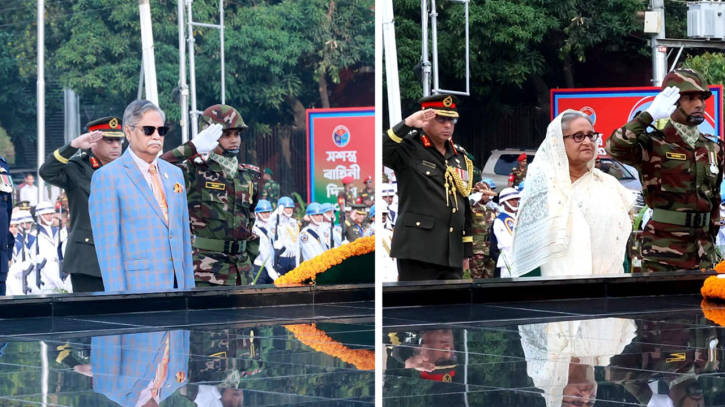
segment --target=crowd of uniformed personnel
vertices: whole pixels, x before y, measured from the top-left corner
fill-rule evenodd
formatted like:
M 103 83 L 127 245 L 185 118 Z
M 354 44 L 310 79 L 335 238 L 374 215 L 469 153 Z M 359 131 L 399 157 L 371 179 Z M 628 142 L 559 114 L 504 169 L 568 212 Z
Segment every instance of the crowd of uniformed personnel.
M 518 157 L 518 165 L 511 170 L 506 187 L 497 194 L 492 180 L 482 180 L 469 154 L 452 140 L 455 125 L 458 121 L 457 98 L 452 95 L 439 94 L 420 99 L 421 109 L 383 134 L 383 164 L 393 171 L 390 175 L 395 183 L 383 186 L 382 198 L 389 205 L 383 211 L 389 230 L 383 238 L 385 262 L 383 268 L 384 281 L 506 277 L 511 268 L 507 261 L 511 253 L 520 197 L 525 193 L 528 158 L 525 153 Z M 664 78 L 661 92 L 649 107 L 613 133 L 606 143 L 606 150 L 612 157 L 637 169 L 643 186 L 643 196 L 652 218 L 645 225 L 639 239 L 640 254 L 634 255 L 642 260 L 642 271 L 665 271 L 712 268 L 722 256 L 716 250 L 716 237 L 721 226 L 721 184 L 723 177 L 723 142 L 717 137 L 700 132 L 698 125 L 704 121 L 706 101 L 712 94 L 703 75 L 691 69 L 675 69 Z
M 269 167 L 263 170 L 238 161 L 243 132 L 248 128 L 238 111 L 228 105 L 212 105 L 201 116 L 200 133 L 192 140 L 161 155 L 161 159 L 182 169 L 189 214 L 195 287 L 206 287 L 271 283 L 303 262 L 330 249 L 374 233 L 374 215 L 372 177 L 368 177 L 358 198 L 351 187 L 352 180 L 344 179 L 345 193 L 338 205 L 313 202 L 306 206 L 301 202 L 295 203 L 291 196 L 282 196 L 280 185 Z M 7 256 L 7 261 L 0 261 L 0 295 L 11 295 L 57 292 L 87 292 L 104 291 L 103 275 L 96 252 L 89 210 L 92 178 L 95 172 L 122 155 L 125 140 L 124 125 L 119 117 L 104 117 L 87 124 L 88 132 L 50 154 L 38 172 L 46 182 L 63 190 L 56 203 L 41 201 L 32 207 L 25 200 L 12 205 L 14 188 L 6 162 L 0 157 L 0 226 L 8 228 L 7 245 L 0 239 L 1 254 Z

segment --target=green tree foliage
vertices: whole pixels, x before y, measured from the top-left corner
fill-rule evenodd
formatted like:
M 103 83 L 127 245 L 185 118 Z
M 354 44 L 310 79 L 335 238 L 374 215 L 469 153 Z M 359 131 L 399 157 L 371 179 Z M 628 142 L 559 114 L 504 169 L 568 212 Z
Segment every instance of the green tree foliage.
M 5 158 L 9 165 L 15 163 L 15 149 L 11 139 L 4 128 L 0 127 L 0 155 Z
M 714 85 L 725 85 L 725 55 L 717 52 L 713 53 L 708 52 L 701 55 L 695 56 L 688 56 L 682 67 L 694 69 L 704 75 L 709 84 Z
M 575 0 L 544 1 L 540 0 L 492 0 L 470 4 L 470 54 L 472 94 L 484 104 L 491 99 L 498 100 L 508 90 L 521 88 L 529 84 L 538 92 L 540 102 L 548 100 L 549 88 L 562 86 L 573 87 L 577 84 L 575 64 L 586 61 L 589 54 L 608 46 L 616 46 L 628 52 L 639 53 L 646 49 L 647 44 L 636 20 L 636 13 L 646 7 L 640 0 L 610 0 L 595 2 Z M 441 86 L 446 89 L 463 89 L 465 70 L 465 33 L 463 6 L 443 0 L 437 3 L 439 26 L 438 39 Z M 414 0 L 395 1 L 396 32 L 401 84 L 401 98 L 411 100 L 421 96 L 420 78 L 412 69 L 420 60 L 420 1 Z

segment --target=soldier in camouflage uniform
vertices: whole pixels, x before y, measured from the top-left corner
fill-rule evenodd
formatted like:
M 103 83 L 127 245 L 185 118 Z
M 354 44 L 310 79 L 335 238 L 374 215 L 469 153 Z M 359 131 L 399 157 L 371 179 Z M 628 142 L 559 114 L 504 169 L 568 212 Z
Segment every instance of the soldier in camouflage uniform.
M 722 180 L 723 156 L 723 144 L 717 137 L 700 132 L 697 126 L 704 120 L 705 100 L 711 96 L 704 77 L 694 70 L 676 69 L 664 78 L 661 92 L 647 109 L 621 128 L 615 131 L 606 143 L 606 150 L 612 157 L 637 168 L 643 187 L 643 193 L 646 204 L 653 209 L 653 214 L 641 236 L 641 254 L 645 271 L 671 271 L 685 269 L 712 268 L 716 260 L 714 243 L 719 229 L 720 184 Z M 661 131 L 654 128 L 648 134 L 648 129 L 654 121 L 670 117 L 669 121 Z
M 528 163 L 526 154 L 522 153 L 517 159 L 518 163 L 517 167 L 513 168 L 511 173 L 509 176 L 509 180 L 508 187 L 516 188 L 519 184 L 525 180 L 527 173 L 527 165 Z
M 352 176 L 345 176 L 341 181 L 344 188 L 343 192 L 338 193 L 338 196 L 342 196 L 344 199 L 344 207 L 351 206 L 351 205 L 357 203 L 357 198 L 355 193 L 352 189 L 354 180 Z
M 258 198 L 258 185 L 261 175 L 258 168 L 247 164 L 239 164 L 237 158 L 241 143 L 241 133 L 248 128 L 237 110 L 228 105 L 214 105 L 205 110 L 201 119 L 206 128 L 192 140 L 164 154 L 161 158 L 180 167 L 185 177 L 191 225 L 194 267 L 196 287 L 251 284 L 254 278 L 251 260 L 258 256 L 259 240 L 252 232 L 253 214 Z
M 375 190 L 372 186 L 373 182 L 372 176 L 370 175 L 365 179 L 364 183 L 365 187 L 359 194 L 362 199 L 362 203 L 369 207 L 374 203 L 375 197 Z
M 482 194 L 481 198 L 478 202 L 472 203 L 473 219 L 472 234 L 473 232 L 473 256 L 470 261 L 470 270 L 471 278 L 475 279 L 488 278 L 494 278 L 495 261 L 490 257 L 490 246 L 491 242 L 489 238 L 491 227 L 497 215 L 495 211 L 488 204 L 491 198 L 496 195 L 485 182 L 479 182 L 474 187 L 474 191 Z
M 273 173 L 271 169 L 265 168 L 263 176 L 263 180 L 265 181 L 262 191 L 260 200 L 261 199 L 269 200 L 276 209 L 276 203 L 280 196 L 280 185 L 275 181 L 272 178 Z

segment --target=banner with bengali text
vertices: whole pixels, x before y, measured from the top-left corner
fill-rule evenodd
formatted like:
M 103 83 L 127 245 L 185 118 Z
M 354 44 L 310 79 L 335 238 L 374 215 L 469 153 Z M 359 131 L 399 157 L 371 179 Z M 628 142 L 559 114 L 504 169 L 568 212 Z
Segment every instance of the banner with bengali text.
M 595 130 L 604 135 L 600 142 L 599 154 L 604 155 L 604 143 L 615 130 L 633 119 L 638 112 L 646 110 L 660 91 L 658 87 L 635 87 L 631 88 L 600 88 L 578 89 L 551 89 L 551 115 L 552 119 L 567 109 L 574 109 L 588 114 L 593 121 Z M 713 85 L 708 88 L 714 94 L 706 101 L 705 120 L 700 126 L 700 130 L 704 133 L 712 134 L 723 139 L 723 108 L 722 103 L 723 85 Z
M 374 174 L 375 162 L 375 107 L 360 107 L 358 108 L 307 109 L 306 113 L 307 117 L 308 194 L 308 202 L 335 203 L 338 192 L 343 190 L 342 179 L 350 175 L 354 180 L 353 188 L 362 191 L 364 179 Z

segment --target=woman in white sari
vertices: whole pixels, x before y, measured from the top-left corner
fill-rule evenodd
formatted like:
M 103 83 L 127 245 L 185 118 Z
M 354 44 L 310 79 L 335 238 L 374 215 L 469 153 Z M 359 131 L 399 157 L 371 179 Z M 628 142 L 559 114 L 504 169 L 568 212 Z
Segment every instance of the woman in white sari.
M 535 160 L 529 167 L 526 182 L 526 189 L 520 204 L 514 235 L 512 262 L 512 277 L 524 276 L 540 267 L 542 277 L 562 276 L 619 274 L 623 272 L 627 241 L 632 229 L 629 213 L 635 197 L 613 177 L 594 168 L 600 134 L 595 132 L 589 116 L 581 112 L 568 110 L 554 119 L 548 128 L 546 138 L 536 153 Z

